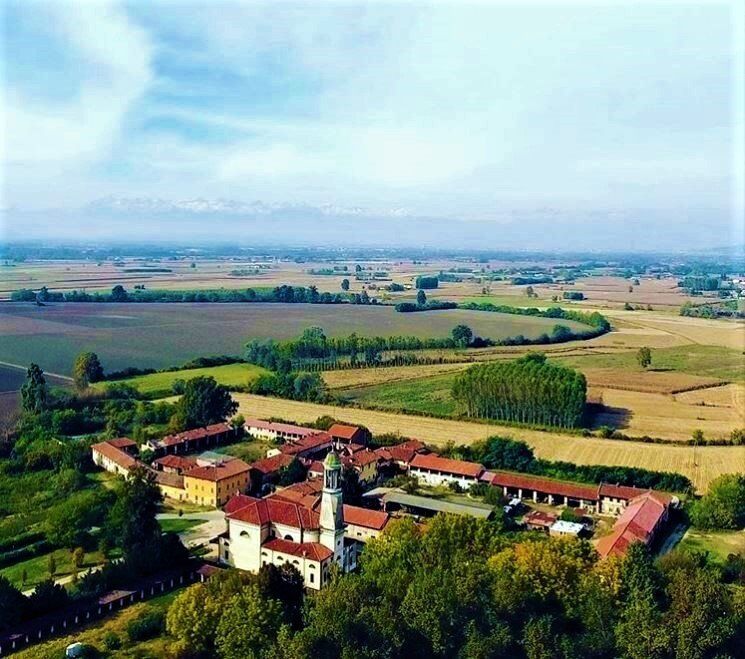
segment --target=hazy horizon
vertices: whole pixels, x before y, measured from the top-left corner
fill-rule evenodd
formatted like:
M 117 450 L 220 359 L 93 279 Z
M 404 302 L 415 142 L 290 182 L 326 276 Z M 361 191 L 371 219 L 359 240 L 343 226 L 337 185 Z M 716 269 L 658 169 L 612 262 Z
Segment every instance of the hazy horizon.
M 212 243 L 228 241 L 303 244 L 383 245 L 498 249 L 651 251 L 714 248 L 743 243 L 743 7 L 737 2 L 686 4 L 679 3 L 589 2 L 574 4 L 449 3 L 333 4 L 266 3 L 20 2 L 13 0 L 3 5 L 4 61 L 3 92 L 2 241 L 27 239 L 161 241 L 173 232 L 179 240 Z

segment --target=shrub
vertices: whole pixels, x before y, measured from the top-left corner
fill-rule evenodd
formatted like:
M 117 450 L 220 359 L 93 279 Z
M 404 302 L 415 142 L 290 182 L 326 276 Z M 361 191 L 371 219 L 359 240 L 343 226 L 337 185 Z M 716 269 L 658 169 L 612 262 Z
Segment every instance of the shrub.
M 148 608 L 135 619 L 127 623 L 126 632 L 130 641 L 141 641 L 156 637 L 163 633 L 165 629 L 165 620 L 163 612 L 150 608 Z
M 107 651 L 114 651 L 120 649 L 122 644 L 120 637 L 113 631 L 109 631 L 104 635 L 103 640 L 103 644 Z

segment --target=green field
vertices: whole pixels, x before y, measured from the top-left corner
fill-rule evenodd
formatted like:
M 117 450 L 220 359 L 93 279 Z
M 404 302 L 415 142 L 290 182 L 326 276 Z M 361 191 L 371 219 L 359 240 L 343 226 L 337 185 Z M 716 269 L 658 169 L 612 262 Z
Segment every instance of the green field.
M 729 554 L 738 554 L 745 555 L 745 531 L 715 532 L 706 532 L 695 529 L 689 528 L 679 544 L 679 548 L 684 549 L 708 552 L 717 562 L 723 562 Z
M 65 549 L 59 549 L 52 552 L 26 560 L 0 570 L 0 575 L 6 578 L 19 588 L 25 590 L 33 588 L 39 583 L 50 578 L 49 565 L 49 556 L 53 554 L 56 564 L 56 570 L 54 575 L 56 579 L 70 575 L 75 571 L 72 562 L 72 555 L 70 551 Z M 100 551 L 85 553 L 83 565 L 79 571 L 82 575 L 89 567 L 98 566 L 104 562 L 104 558 Z M 24 569 L 26 573 L 26 580 L 24 584 L 23 575 Z
M 701 376 L 707 376 L 733 381 L 745 381 L 745 357 L 741 351 L 719 346 L 691 345 L 652 349 L 652 370 L 667 370 Z M 638 364 L 636 360 L 636 351 L 630 351 L 611 354 L 599 354 L 571 357 L 556 357 L 555 359 L 565 365 L 577 368 L 616 368 L 638 370 Z
M 371 386 L 344 390 L 339 393 L 339 397 L 352 402 L 363 407 L 380 408 L 394 411 L 414 413 L 437 416 L 451 416 L 455 414 L 455 403 L 450 394 L 452 384 L 456 374 L 449 373 L 442 375 L 418 379 L 406 380 Z
M 244 387 L 261 375 L 267 373 L 266 369 L 250 364 L 239 363 L 221 366 L 156 373 L 118 381 L 116 383 L 124 383 L 134 386 L 143 394 L 152 398 L 162 397 L 171 395 L 173 382 L 177 380 L 188 380 L 202 376 L 211 376 L 219 383 L 231 387 Z M 105 386 L 112 383 L 101 383 L 96 386 Z
M 557 321 L 553 319 L 455 309 L 413 313 L 398 313 L 390 306 L 283 304 L 166 304 L 61 303 L 38 307 L 29 303 L 1 303 L 0 308 L 0 361 L 23 365 L 36 361 L 46 371 L 69 374 L 75 357 L 81 351 L 92 350 L 98 354 L 106 371 L 114 371 L 129 367 L 163 368 L 180 364 L 199 356 L 241 354 L 246 341 L 253 338 L 289 339 L 299 335 L 309 326 L 320 326 L 330 335 L 342 336 L 355 332 L 364 336 L 414 335 L 424 338 L 438 338 L 448 336 L 455 325 L 466 324 L 478 335 L 498 339 L 521 334 L 532 339 L 551 332 Z M 587 329 L 585 325 L 561 319 L 561 324 L 575 330 Z

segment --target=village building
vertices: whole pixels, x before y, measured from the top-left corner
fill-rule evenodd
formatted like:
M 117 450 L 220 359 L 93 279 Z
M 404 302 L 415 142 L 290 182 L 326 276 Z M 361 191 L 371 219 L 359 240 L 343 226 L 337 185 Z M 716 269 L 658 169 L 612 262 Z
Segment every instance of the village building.
M 210 464 L 199 465 L 183 473 L 185 500 L 202 505 L 221 507 L 235 494 L 245 492 L 249 484 L 249 465 L 240 459 L 225 456 L 225 461 L 215 461 Z
M 523 517 L 523 522 L 528 530 L 533 530 L 545 532 L 547 533 L 552 525 L 558 520 L 557 516 L 552 514 L 537 510 L 532 510 Z
M 147 447 L 158 456 L 169 454 L 187 454 L 205 450 L 211 447 L 224 443 L 238 436 L 238 429 L 227 423 L 217 423 L 202 428 L 198 428 L 166 436 L 160 440 L 147 442 Z
M 418 453 L 412 459 L 409 466 L 409 474 L 424 484 L 432 486 L 449 485 L 454 483 L 464 489 L 468 489 L 473 485 L 479 482 L 480 478 L 485 471 L 484 467 L 480 464 L 458 460 L 443 458 L 433 454 L 424 454 Z
M 196 466 L 197 462 L 195 458 L 191 457 L 180 456 L 169 454 L 155 459 L 152 463 L 153 468 L 160 472 L 171 474 L 176 474 L 180 475 Z
M 561 537 L 565 536 L 574 537 L 579 537 L 585 529 L 584 524 L 562 520 L 556 520 L 549 528 L 549 535 L 555 537 Z
M 252 419 L 246 419 L 244 426 L 245 432 L 250 435 L 259 439 L 264 439 L 272 441 L 280 441 L 295 442 L 311 435 L 317 434 L 319 430 L 290 424 Z
M 263 487 L 276 483 L 282 473 L 294 460 L 294 456 L 281 453 L 268 457 L 253 462 L 250 466 L 249 477 L 252 491 L 257 492 L 261 492 Z
M 407 471 L 409 466 L 415 455 L 429 453 L 424 443 L 418 440 L 408 440 L 398 444 L 379 448 L 374 451 L 379 458 L 379 462 L 380 466 L 394 467 L 401 471 Z
M 369 439 L 369 432 L 357 426 L 336 423 L 331 426 L 328 431 L 334 441 L 344 444 L 354 443 L 359 445 L 366 446 Z
M 675 502 L 675 498 L 658 492 L 648 491 L 632 499 L 625 508 L 616 522 L 611 533 L 599 539 L 595 547 L 602 558 L 610 556 L 621 556 L 625 554 L 631 544 L 641 542 L 648 546 L 652 544 L 667 520 L 670 508 Z
M 137 454 L 137 443 L 128 438 L 117 438 L 94 444 L 91 447 L 92 461 L 98 466 L 112 473 L 123 476 L 127 475 L 131 469 L 141 463 L 133 456 Z
M 283 454 L 299 458 L 313 459 L 324 456 L 332 447 L 334 441 L 329 433 L 317 431 L 313 434 L 305 437 L 293 443 L 282 444 L 278 447 L 269 449 L 266 454 L 266 457 L 272 457 L 276 455 Z

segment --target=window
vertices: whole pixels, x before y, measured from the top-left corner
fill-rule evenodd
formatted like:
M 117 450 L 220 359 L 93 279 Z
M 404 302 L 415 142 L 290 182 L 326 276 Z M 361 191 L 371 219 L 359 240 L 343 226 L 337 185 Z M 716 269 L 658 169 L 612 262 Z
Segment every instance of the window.
M 314 583 L 314 579 L 315 575 L 312 573 L 310 573 L 309 577 L 309 581 L 311 584 Z M 311 567 L 313 567 L 312 565 Z

